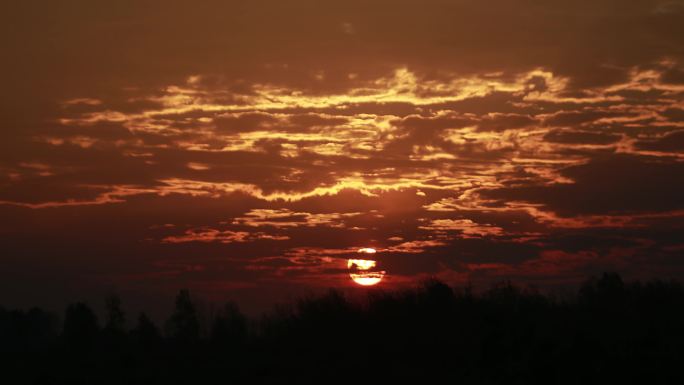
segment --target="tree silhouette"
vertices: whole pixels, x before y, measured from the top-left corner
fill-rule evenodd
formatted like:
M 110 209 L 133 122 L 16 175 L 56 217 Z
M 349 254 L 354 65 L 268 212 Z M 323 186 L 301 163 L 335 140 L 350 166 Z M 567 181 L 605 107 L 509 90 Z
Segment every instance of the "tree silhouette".
M 73 350 L 82 352 L 91 350 L 96 342 L 99 332 L 99 328 L 97 318 L 91 308 L 84 303 L 80 302 L 69 305 L 66 310 L 63 331 L 63 336 L 67 345 Z
M 228 302 L 223 306 L 215 316 L 211 332 L 211 339 L 217 344 L 227 346 L 242 346 L 246 342 L 248 330 L 247 318 L 241 313 L 237 304 L 233 302 Z
M 15 353 L 20 351 L 25 352 L 35 352 L 45 350 L 43 349 L 55 340 L 58 334 L 57 327 L 57 317 L 38 308 L 33 308 L 26 312 L 18 310 L 8 311 L 0 306 L 0 352 Z
M 190 296 L 190 292 L 186 289 L 182 289 L 178 294 L 175 301 L 175 310 L 167 322 L 166 327 L 167 333 L 170 338 L 178 342 L 188 343 L 193 342 L 198 340 L 200 331 L 198 318 L 195 305 Z
M 150 319 L 145 313 L 141 313 L 138 318 L 137 326 L 132 330 L 132 334 L 136 341 L 143 346 L 148 347 L 154 346 L 160 343 L 162 339 L 161 335 L 157 327 Z
M 52 384 L 150 384 L 293 383 L 302 384 L 326 382 L 447 382 L 463 384 L 684 384 L 684 287 L 678 282 L 657 281 L 625 283 L 618 274 L 609 273 L 586 281 L 573 299 L 560 300 L 505 282 L 479 292 L 469 287 L 457 290 L 433 278 L 413 288 L 393 291 L 369 290 L 366 300 L 352 300 L 339 289 L 304 297 L 293 303 L 280 306 L 257 321 L 248 319 L 233 301 L 223 305 L 212 319 L 210 335 L 201 334 L 196 306 L 187 290 L 180 290 L 164 336 L 143 312 L 130 334 L 125 332 L 123 311 L 119 299 L 107 298 L 104 328 L 100 330 L 94 312 L 82 302 L 67 306 L 61 338 L 56 338 L 55 317 L 38 309 L 27 311 L 0 309 L 0 360 L 3 364 L 3 383 Z
M 122 309 L 121 305 L 121 301 L 119 297 L 114 295 L 115 296 L 110 296 L 105 299 L 106 313 L 106 319 L 105 323 L 104 330 L 112 334 L 116 334 L 120 335 L 125 332 L 125 314 Z

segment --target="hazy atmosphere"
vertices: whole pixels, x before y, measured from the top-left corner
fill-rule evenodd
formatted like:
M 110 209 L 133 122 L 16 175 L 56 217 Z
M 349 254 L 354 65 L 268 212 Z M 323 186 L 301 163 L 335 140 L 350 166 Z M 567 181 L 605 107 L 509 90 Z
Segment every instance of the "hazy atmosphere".
M 105 295 L 117 293 L 131 309 L 167 315 L 180 287 L 209 302 L 233 300 L 252 314 L 299 295 L 332 287 L 352 292 L 361 289 L 349 274 L 359 249 L 370 248 L 381 274 L 367 282 L 386 289 L 404 288 L 431 276 L 452 285 L 483 287 L 505 280 L 552 291 L 575 290 L 586 277 L 612 270 L 629 279 L 684 278 L 684 3 L 680 1 L 444 1 L 99 1 L 10 1 L 0 15 L 3 84 L 0 93 L 0 303 L 12 307 L 40 306 L 61 311 L 69 301 L 86 300 L 98 307 Z

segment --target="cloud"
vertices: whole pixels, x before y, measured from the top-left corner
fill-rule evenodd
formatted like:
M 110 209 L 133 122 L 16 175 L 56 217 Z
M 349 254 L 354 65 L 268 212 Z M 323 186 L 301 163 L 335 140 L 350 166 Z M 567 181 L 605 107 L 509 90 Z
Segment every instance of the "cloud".
M 574 216 L 584 214 L 611 214 L 667 211 L 683 209 L 680 197 L 684 190 L 684 183 L 673 176 L 684 173 L 684 163 L 664 160 L 656 158 L 633 156 L 615 155 L 609 157 L 597 158 L 585 164 L 567 167 L 561 171 L 561 175 L 570 179 L 572 183 L 554 183 L 546 185 L 526 185 L 482 191 L 483 196 L 501 201 L 520 201 L 540 204 L 563 216 Z
M 636 143 L 637 148 L 650 151 L 657 151 L 669 153 L 684 152 L 684 131 L 676 131 L 674 132 L 668 133 L 656 139 L 641 141 Z
M 226 244 L 233 243 L 252 242 L 258 240 L 266 240 L 281 241 L 291 239 L 287 236 L 281 235 L 273 235 L 261 232 L 232 231 L 228 230 L 223 231 L 207 227 L 186 230 L 182 235 L 174 235 L 165 237 L 160 242 L 165 243 L 208 242 L 217 242 Z
M 344 219 L 360 215 L 362 213 L 318 213 L 314 214 L 305 212 L 294 212 L 288 209 L 252 209 L 242 217 L 235 218 L 232 223 L 234 224 L 255 227 L 260 227 L 264 226 L 278 228 L 305 226 L 310 227 L 322 226 L 340 228 L 345 227 Z
M 548 132 L 544 136 L 544 140 L 555 143 L 574 144 L 584 144 L 605 145 L 614 143 L 620 140 L 621 136 L 615 134 L 587 131 L 559 130 L 553 130 Z

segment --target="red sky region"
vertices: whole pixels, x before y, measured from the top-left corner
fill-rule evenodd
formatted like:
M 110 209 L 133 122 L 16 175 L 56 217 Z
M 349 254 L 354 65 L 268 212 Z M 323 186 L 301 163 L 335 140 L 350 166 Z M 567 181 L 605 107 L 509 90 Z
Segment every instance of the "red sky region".
M 0 302 L 8 306 L 58 306 L 73 300 L 100 301 L 106 293 L 118 292 L 133 306 L 171 308 L 170 296 L 183 286 L 209 300 L 235 299 L 249 309 L 262 309 L 277 301 L 327 287 L 353 288 L 345 262 L 359 247 L 374 247 L 386 276 L 384 287 L 404 286 L 424 276 L 436 276 L 450 283 L 488 284 L 505 279 L 544 288 L 570 287 L 586 277 L 609 269 L 634 278 L 684 278 L 684 162 L 684 1 L 403 1 L 69 1 L 55 2 L 25 1 L 7 5 L 1 16 L 4 84 L 0 92 L 0 259 Z

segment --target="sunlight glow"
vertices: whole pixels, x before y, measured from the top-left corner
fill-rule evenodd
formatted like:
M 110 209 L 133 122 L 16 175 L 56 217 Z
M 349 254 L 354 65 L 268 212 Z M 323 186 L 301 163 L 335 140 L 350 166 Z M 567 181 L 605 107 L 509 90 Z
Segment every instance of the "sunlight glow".
M 363 274 L 350 274 L 350 276 L 354 281 L 356 283 L 363 286 L 372 286 L 377 284 L 381 281 L 384 276 L 384 273 L 365 273 Z
M 348 262 L 348 268 L 354 268 L 354 267 L 359 270 L 368 270 L 376 266 L 376 261 L 372 260 L 354 259 L 349 259 Z
M 350 271 L 350 278 L 356 283 L 362 286 L 372 286 L 380 283 L 386 273 L 385 271 L 373 270 L 377 265 L 376 260 L 360 259 L 348 259 L 347 266 Z M 370 254 L 375 254 L 376 250 L 372 248 L 360 248 L 357 253 Z

